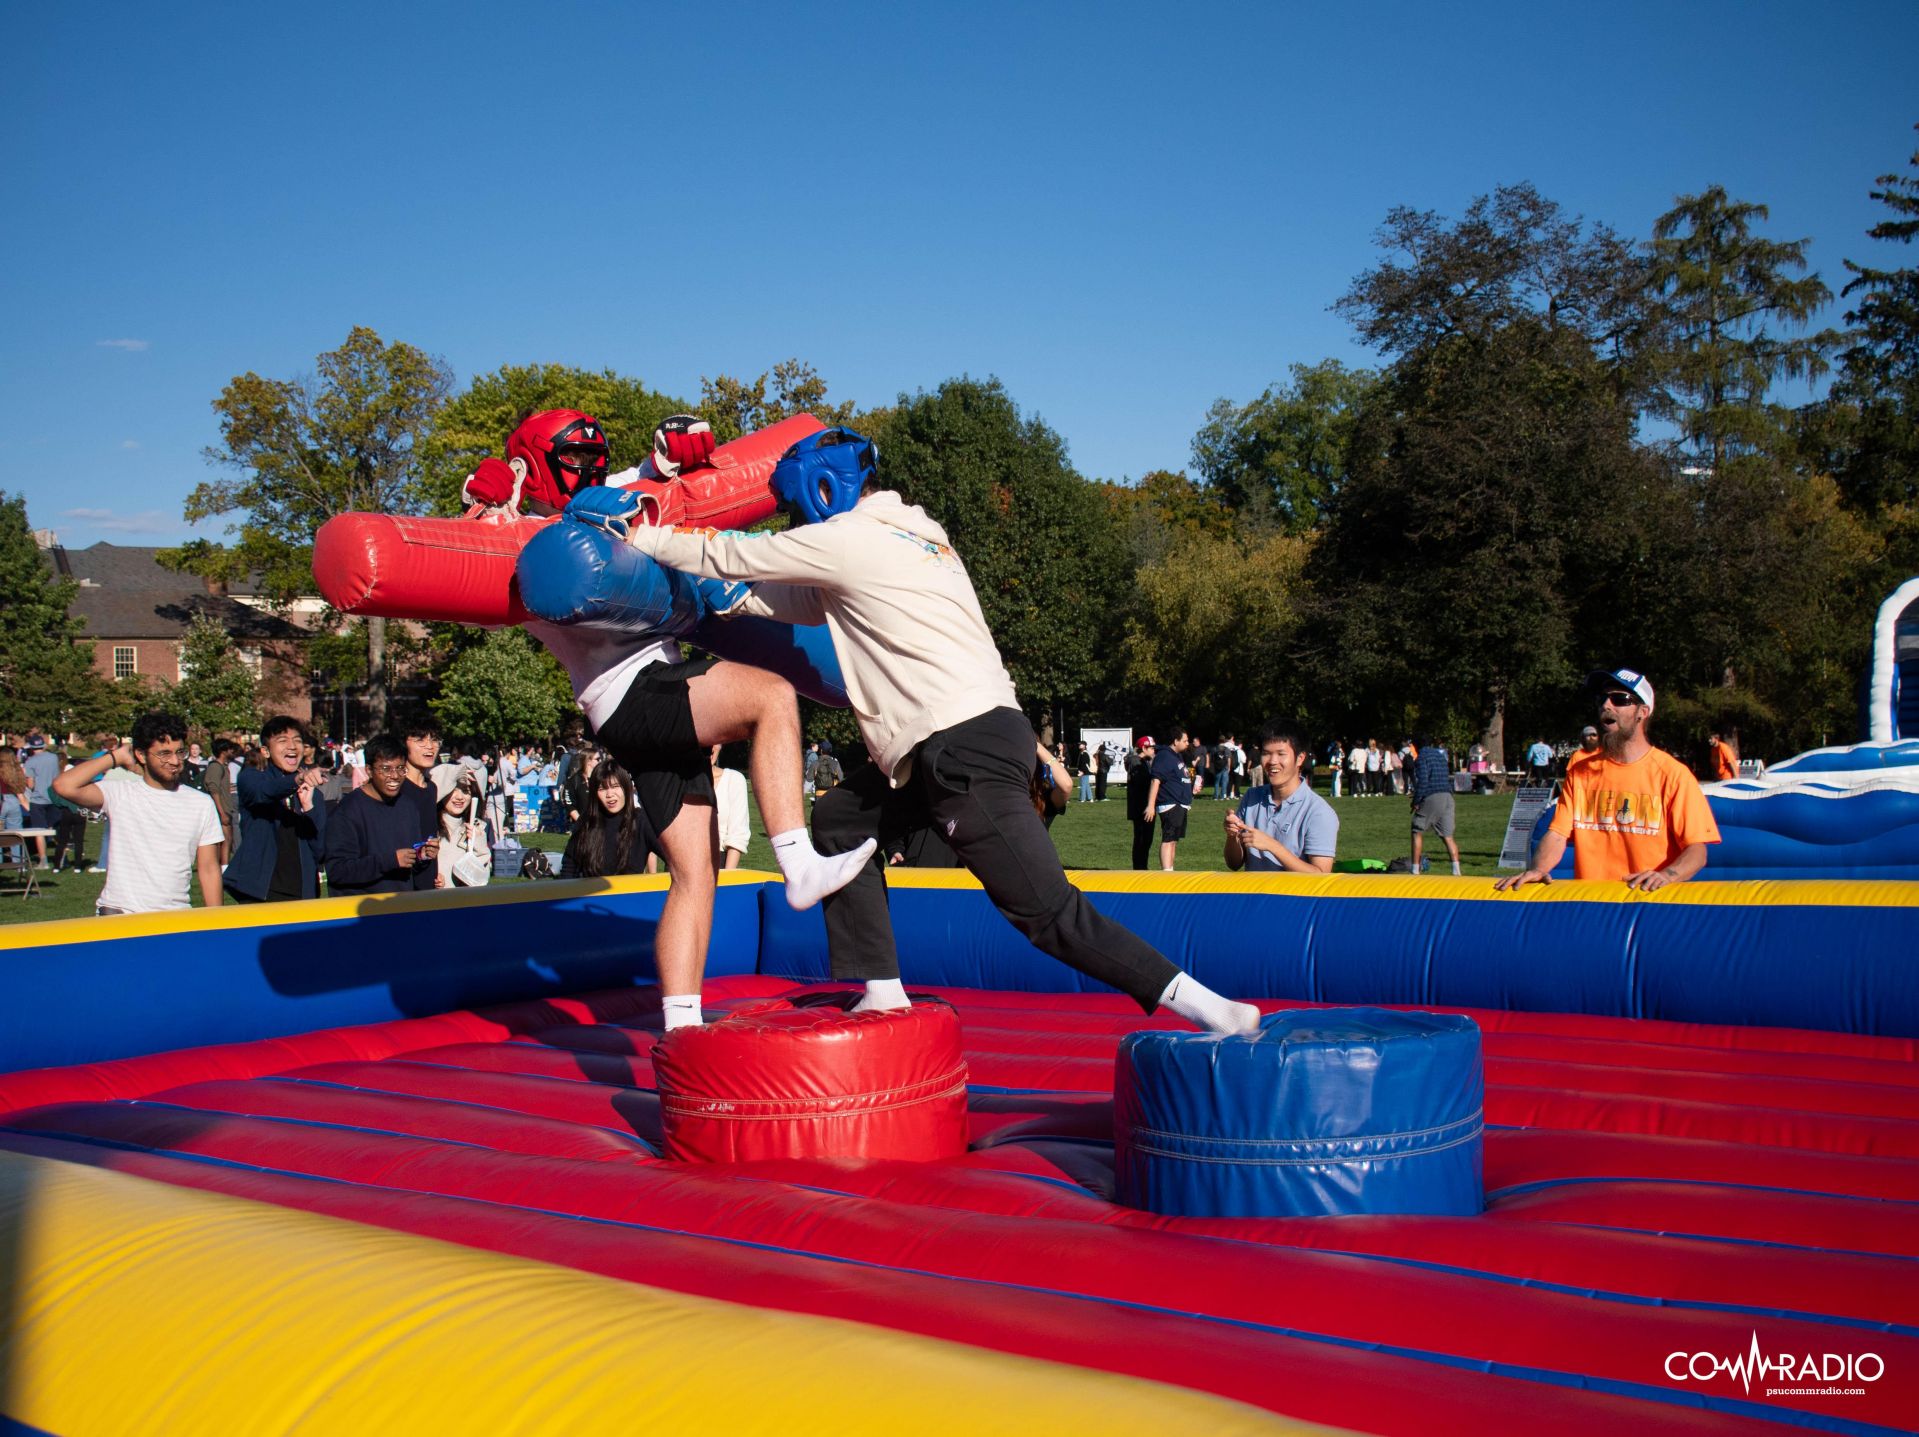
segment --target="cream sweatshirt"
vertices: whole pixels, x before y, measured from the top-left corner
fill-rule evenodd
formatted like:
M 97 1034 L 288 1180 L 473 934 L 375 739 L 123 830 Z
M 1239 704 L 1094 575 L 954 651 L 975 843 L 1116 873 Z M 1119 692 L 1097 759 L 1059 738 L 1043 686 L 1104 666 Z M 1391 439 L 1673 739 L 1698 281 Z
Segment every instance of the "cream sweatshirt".
M 1018 707 L 1017 695 L 990 633 L 969 576 L 941 526 L 890 490 L 867 495 L 848 513 L 776 534 L 752 534 L 709 529 L 635 528 L 628 541 L 667 567 L 754 585 L 750 596 L 734 611 L 799 624 L 826 623 L 831 634 L 852 708 L 867 747 L 896 788 L 907 780 L 913 750 L 930 735 L 999 707 Z

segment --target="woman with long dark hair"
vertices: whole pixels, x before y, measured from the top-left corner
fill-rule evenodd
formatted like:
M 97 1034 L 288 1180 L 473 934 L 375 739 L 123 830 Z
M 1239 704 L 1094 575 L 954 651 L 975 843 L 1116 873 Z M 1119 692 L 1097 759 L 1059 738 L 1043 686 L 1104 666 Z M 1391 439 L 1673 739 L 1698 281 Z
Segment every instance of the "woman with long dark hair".
M 659 851 L 658 837 L 636 797 L 633 780 L 628 771 L 609 757 L 598 762 L 585 789 L 579 820 L 563 853 L 560 878 L 607 876 L 654 871 L 649 859 Z

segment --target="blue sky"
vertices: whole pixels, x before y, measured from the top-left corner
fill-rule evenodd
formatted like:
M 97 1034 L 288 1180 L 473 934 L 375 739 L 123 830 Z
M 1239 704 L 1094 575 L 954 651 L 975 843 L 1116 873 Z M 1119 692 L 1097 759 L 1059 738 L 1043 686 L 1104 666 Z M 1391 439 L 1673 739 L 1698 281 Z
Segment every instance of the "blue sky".
M 1372 259 L 1371 234 L 1395 203 L 1454 213 L 1496 184 L 1529 179 L 1569 209 L 1641 237 L 1676 194 L 1715 184 L 1772 207 L 1772 236 L 1811 236 L 1813 264 L 1833 283 L 1881 215 L 1866 190 L 1919 144 L 1919 4 L 1856 4 L 876 5 L 10 5 L 8 83 L 0 89 L 0 166 L 8 204 L 0 232 L 0 490 L 27 493 L 31 518 L 69 542 L 171 543 L 215 432 L 209 402 L 236 373 L 293 377 L 360 323 L 445 357 L 461 381 L 513 361 L 611 367 L 692 398 L 704 373 L 755 374 L 792 354 L 811 360 L 839 396 L 870 404 L 962 374 L 992 375 L 1063 435 L 1081 472 L 1112 479 L 1178 466 L 1214 398 L 1250 399 L 1295 362 L 1366 358 L 1328 306 Z

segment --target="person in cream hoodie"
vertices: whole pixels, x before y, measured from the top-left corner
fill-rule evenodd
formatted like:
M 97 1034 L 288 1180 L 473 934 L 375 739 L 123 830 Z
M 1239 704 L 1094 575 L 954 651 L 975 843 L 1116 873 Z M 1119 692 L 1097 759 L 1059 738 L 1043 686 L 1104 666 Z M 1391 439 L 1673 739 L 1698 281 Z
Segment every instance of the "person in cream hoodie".
M 829 627 L 852 709 L 875 765 L 856 771 L 815 805 L 812 833 L 822 853 L 849 852 L 889 828 L 935 826 L 1002 913 L 1038 948 L 1083 973 L 1128 993 L 1150 1014 L 1162 1004 L 1197 1025 L 1223 1033 L 1253 1031 L 1259 1011 L 1207 989 L 1139 937 L 1098 912 L 1068 880 L 1030 796 L 1035 738 L 981 611 L 970 577 L 941 526 L 894 491 L 877 487 L 877 447 L 856 432 L 838 427 L 806 438 L 783 455 L 771 484 L 792 526 L 777 535 L 644 526 L 637 500 L 616 490 L 587 490 L 566 509 L 567 520 L 601 527 L 666 567 L 753 586 L 736 612 Z M 824 904 L 833 976 L 867 986 L 855 1011 L 906 1006 L 885 892 L 885 864 L 877 857 Z

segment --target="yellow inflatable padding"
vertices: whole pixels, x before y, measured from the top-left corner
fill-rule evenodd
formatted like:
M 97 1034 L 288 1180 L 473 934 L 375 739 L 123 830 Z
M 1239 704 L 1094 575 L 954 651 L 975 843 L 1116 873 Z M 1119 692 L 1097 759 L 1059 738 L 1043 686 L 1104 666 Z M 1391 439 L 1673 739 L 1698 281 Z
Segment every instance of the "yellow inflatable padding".
M 884 1437 L 1067 1432 L 1232 1434 L 1325 1431 L 1203 1393 L 851 1323 L 745 1307 L 93 1168 L 0 1151 L 0 1310 L 0 1399 L 6 1416 L 61 1437 L 167 1433 L 171 1437 L 381 1437 L 562 1437 L 649 1432 Z
M 1654 893 L 1640 893 L 1619 882 L 1561 880 L 1508 893 L 1496 892 L 1493 878 L 1370 874 L 1297 875 L 1264 873 L 1067 871 L 1067 879 L 1084 893 L 1259 894 L 1326 899 L 1375 899 L 1479 901 L 1508 904 L 1525 902 L 1636 903 L 1724 907 L 1849 906 L 1872 907 L 1919 907 L 1919 881 L 1826 879 L 1713 881 L 1671 885 Z M 979 881 L 965 870 L 916 870 L 893 868 L 887 872 L 887 886 L 897 889 L 979 889 Z

